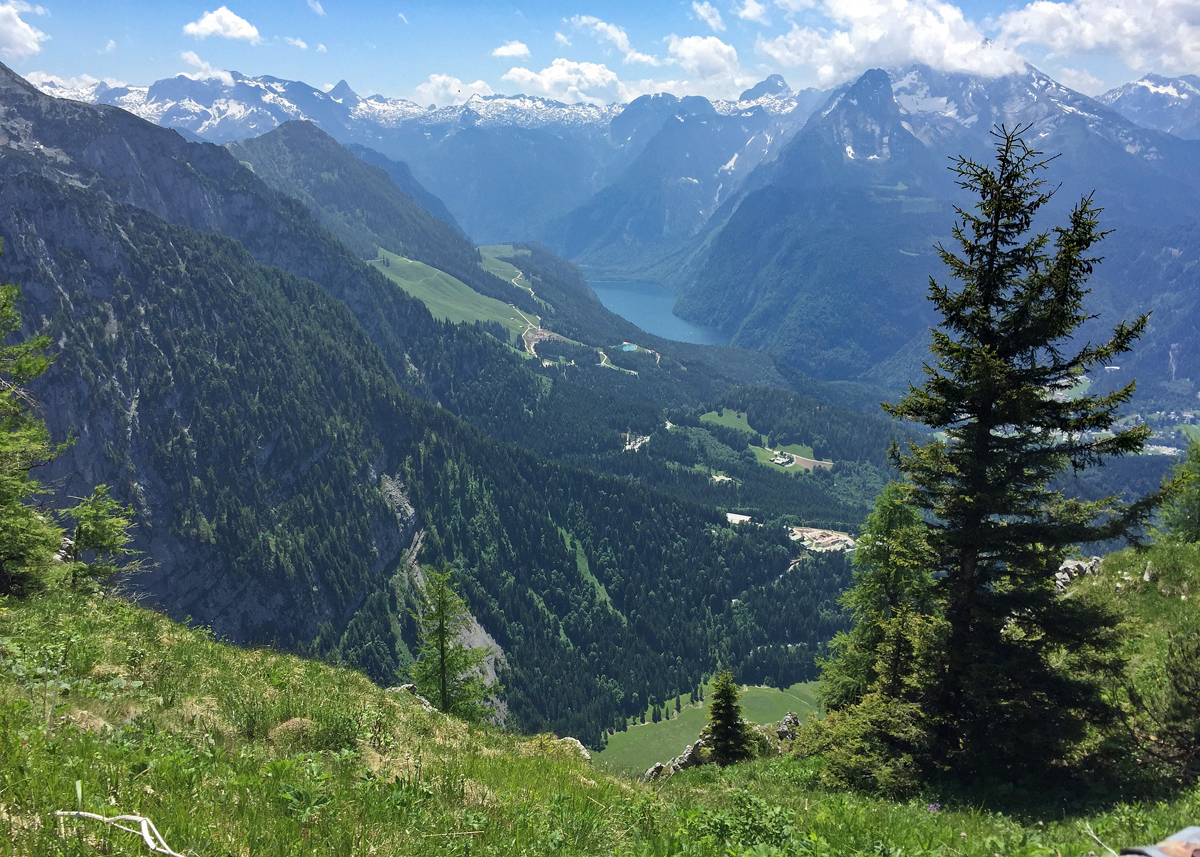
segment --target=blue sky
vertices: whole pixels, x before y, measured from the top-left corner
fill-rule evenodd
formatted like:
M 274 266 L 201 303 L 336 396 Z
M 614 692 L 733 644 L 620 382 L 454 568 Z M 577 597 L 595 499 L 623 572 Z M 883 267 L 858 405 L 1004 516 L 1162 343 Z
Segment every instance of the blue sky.
M 359 94 L 377 93 L 442 104 L 464 100 L 474 92 L 531 93 L 572 101 L 610 102 L 660 90 L 727 98 L 770 73 L 781 73 L 793 87 L 835 85 L 870 67 L 921 61 L 946 70 L 1004 74 L 1028 61 L 1079 90 L 1094 94 L 1152 71 L 1169 74 L 1200 72 L 1200 0 L 1042 0 L 1015 2 L 912 0 L 608 0 L 604 3 L 475 1 L 365 3 L 337 0 L 102 2 L 0 0 L 0 59 L 22 74 L 83 81 L 95 78 L 141 85 L 181 73 L 210 77 L 228 69 L 251 75 L 269 74 L 325 87 L 345 78 Z

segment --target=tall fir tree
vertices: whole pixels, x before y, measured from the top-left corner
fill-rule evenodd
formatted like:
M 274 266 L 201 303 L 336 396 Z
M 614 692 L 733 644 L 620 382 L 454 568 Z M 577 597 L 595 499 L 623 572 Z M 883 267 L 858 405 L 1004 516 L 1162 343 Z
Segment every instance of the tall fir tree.
M 946 624 L 944 661 L 929 692 L 927 710 L 936 726 L 935 752 L 957 773 L 971 775 L 1043 771 L 1065 755 L 1091 725 L 1113 716 L 1095 677 L 1109 667 L 1114 619 L 1082 600 L 1057 597 L 1053 576 L 1073 544 L 1117 537 L 1140 525 L 1158 500 L 1156 495 L 1126 506 L 1116 496 L 1093 502 L 1066 499 L 1048 484 L 1067 468 L 1081 469 L 1141 450 L 1150 433 L 1146 426 L 1113 431 L 1119 408 L 1131 399 L 1133 384 L 1108 393 L 1074 395 L 1083 374 L 1127 352 L 1146 327 L 1146 317 L 1118 324 L 1108 341 L 1071 348 L 1071 338 L 1090 317 L 1083 308 L 1087 281 L 1098 259 L 1092 249 L 1103 236 L 1090 195 L 1073 207 L 1066 225 L 1047 232 L 1032 232 L 1034 218 L 1052 196 L 1041 175 L 1050 162 L 1023 142 L 1026 127 L 996 129 L 997 153 L 993 167 L 960 157 L 954 166 L 960 186 L 979 198 L 972 209 L 958 208 L 953 249 L 937 248 L 957 288 L 930 281 L 930 298 L 943 319 L 932 335 L 933 366 L 925 365 L 925 382 L 885 409 L 896 417 L 921 423 L 940 433 L 927 443 L 893 451 L 894 461 L 914 487 L 914 502 L 929 519 L 929 544 L 936 558 L 936 600 Z
M 713 761 L 722 767 L 751 758 L 749 727 L 743 720 L 738 691 L 732 672 L 727 668 L 721 668 L 713 682 L 708 720 L 708 731 Z
M 415 615 L 419 625 L 418 658 L 411 671 L 413 681 L 419 693 L 426 697 L 441 711 L 471 721 L 481 720 L 490 711 L 485 699 L 499 691 L 498 687 L 489 688 L 484 682 L 484 662 L 491 653 L 489 648 L 469 648 L 460 641 L 460 635 L 470 624 L 470 614 L 452 579 L 452 569 L 445 565 L 441 570 L 430 567 L 423 568 L 425 580 L 419 591 L 419 610 Z

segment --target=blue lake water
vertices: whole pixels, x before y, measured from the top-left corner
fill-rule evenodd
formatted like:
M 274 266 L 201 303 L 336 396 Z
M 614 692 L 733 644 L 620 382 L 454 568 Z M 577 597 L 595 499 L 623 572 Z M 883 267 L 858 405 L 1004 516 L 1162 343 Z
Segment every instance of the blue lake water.
M 616 282 L 588 281 L 605 307 L 651 334 L 670 340 L 699 344 L 728 344 L 729 338 L 717 328 L 693 324 L 674 315 L 673 310 L 676 300 L 674 294 L 660 284 L 648 282 L 624 281 Z

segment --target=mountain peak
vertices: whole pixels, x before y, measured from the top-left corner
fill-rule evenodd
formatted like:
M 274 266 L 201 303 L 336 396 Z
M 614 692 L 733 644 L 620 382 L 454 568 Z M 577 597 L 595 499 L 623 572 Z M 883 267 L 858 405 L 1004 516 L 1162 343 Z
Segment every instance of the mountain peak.
M 792 91 L 782 76 L 778 74 L 772 74 L 752 87 L 742 92 L 738 101 L 753 101 L 768 95 L 781 96 L 791 95 Z
M 339 101 L 349 100 L 355 102 L 359 100 L 358 96 L 351 88 L 347 82 L 343 78 L 327 93 L 330 98 Z

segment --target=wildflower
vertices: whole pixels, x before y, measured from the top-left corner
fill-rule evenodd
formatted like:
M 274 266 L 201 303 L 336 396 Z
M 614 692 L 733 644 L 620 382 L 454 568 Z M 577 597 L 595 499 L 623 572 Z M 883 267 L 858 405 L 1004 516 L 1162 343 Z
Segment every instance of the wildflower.
M 960 832 L 960 837 L 964 839 L 968 838 L 967 837 L 967 834 L 964 832 Z
M 927 807 L 927 811 L 930 813 L 937 813 L 941 811 L 941 804 L 938 802 L 934 802 Z

